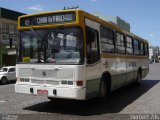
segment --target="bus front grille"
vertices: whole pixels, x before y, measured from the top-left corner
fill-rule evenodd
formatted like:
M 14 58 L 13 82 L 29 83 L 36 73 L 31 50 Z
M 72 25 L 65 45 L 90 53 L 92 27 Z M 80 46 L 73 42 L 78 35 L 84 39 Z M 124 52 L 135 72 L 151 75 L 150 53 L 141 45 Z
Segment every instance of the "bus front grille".
M 31 79 L 31 83 L 38 84 L 44 84 L 45 82 L 46 81 L 42 80 Z
M 59 81 L 47 80 L 41 80 L 35 79 L 31 79 L 31 83 L 36 84 L 42 84 L 55 85 L 59 85 Z
M 59 81 L 46 80 L 46 84 L 55 85 L 59 85 Z

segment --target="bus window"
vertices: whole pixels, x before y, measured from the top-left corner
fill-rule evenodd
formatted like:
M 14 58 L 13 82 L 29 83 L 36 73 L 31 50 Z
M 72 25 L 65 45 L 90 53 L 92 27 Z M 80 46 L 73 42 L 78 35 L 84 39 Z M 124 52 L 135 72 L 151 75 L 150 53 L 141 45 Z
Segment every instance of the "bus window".
M 134 46 L 134 53 L 135 55 L 139 55 L 140 54 L 139 47 L 139 41 L 135 39 L 134 40 L 134 44 L 133 42 Z
M 145 53 L 145 56 L 148 56 L 149 52 L 148 54 L 148 44 L 146 43 L 144 44 L 145 50 L 144 49 Z
M 127 36 L 126 39 L 126 53 L 129 55 L 133 55 L 133 41 L 131 37 Z
M 101 51 L 104 53 L 114 53 L 115 52 L 114 47 L 114 31 L 110 29 L 106 28 L 102 26 L 101 25 L 100 32 L 101 46 Z
M 120 34 L 121 33 L 116 33 L 116 53 L 121 54 L 125 54 L 125 42 L 124 35 Z
M 91 64 L 95 63 L 100 59 L 99 50 L 99 46 L 98 42 L 99 44 L 98 39 L 98 31 L 88 27 L 86 27 L 86 37 L 87 41 L 86 39 L 87 43 L 87 64 Z
M 144 55 L 144 43 L 141 42 L 140 45 L 140 55 Z

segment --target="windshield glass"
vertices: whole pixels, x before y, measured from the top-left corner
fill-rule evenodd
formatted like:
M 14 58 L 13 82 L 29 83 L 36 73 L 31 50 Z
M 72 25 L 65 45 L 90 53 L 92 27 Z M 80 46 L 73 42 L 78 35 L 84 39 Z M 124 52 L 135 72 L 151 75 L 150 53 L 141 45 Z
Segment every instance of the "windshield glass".
M 80 28 L 78 27 L 74 27 L 66 28 L 58 27 L 60 28 L 56 28 L 44 30 L 35 30 L 25 31 L 21 32 L 20 49 L 20 62 L 27 63 L 39 63 L 58 64 L 82 64 L 83 60 L 83 41 L 82 32 Z
M 8 70 L 8 68 L 2 68 L 0 71 L 1 72 L 7 72 Z

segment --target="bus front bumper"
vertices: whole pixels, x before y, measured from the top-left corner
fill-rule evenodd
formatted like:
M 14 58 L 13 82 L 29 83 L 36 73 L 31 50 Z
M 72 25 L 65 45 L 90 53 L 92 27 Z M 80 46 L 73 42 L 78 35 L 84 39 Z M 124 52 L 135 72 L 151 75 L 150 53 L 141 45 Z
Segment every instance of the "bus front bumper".
M 15 92 L 18 93 L 30 94 L 37 95 L 43 95 L 49 97 L 57 98 L 72 99 L 81 100 L 85 100 L 86 95 L 85 94 L 86 92 L 86 88 L 70 87 L 71 88 L 67 87 L 52 87 L 46 86 L 48 87 L 42 86 L 37 86 L 27 85 L 19 84 L 15 84 Z

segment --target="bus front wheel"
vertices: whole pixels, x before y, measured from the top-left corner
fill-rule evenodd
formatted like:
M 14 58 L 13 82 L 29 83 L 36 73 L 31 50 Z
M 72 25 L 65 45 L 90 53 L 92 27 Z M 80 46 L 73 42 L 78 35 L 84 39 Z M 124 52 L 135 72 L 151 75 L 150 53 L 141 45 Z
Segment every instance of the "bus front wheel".
M 139 69 L 137 73 L 137 78 L 136 82 L 138 86 L 141 84 L 141 71 Z
M 104 80 L 102 80 L 100 81 L 99 90 L 99 97 L 101 98 L 105 98 L 107 95 L 107 86 Z

